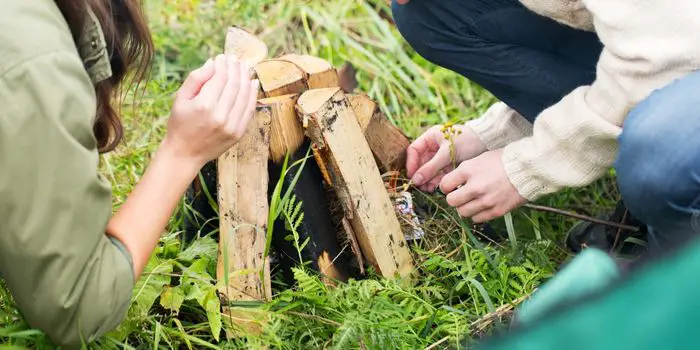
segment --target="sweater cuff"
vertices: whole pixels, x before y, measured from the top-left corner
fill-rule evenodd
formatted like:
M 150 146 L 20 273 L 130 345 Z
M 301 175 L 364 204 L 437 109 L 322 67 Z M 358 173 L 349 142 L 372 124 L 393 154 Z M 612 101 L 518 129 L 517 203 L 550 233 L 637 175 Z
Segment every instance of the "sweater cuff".
M 521 196 L 530 202 L 534 201 L 545 195 L 557 191 L 547 181 L 539 176 L 537 172 L 533 171 L 533 166 L 524 161 L 528 155 L 522 153 L 522 148 L 506 146 L 503 150 L 502 157 L 502 162 L 506 173 L 511 183 L 517 190 Z
M 502 102 L 498 102 L 490 107 L 480 118 L 466 122 L 465 126 L 473 130 L 489 150 L 493 150 L 502 148 L 510 143 L 528 136 L 532 134 L 532 124 L 523 117 L 517 112 Z

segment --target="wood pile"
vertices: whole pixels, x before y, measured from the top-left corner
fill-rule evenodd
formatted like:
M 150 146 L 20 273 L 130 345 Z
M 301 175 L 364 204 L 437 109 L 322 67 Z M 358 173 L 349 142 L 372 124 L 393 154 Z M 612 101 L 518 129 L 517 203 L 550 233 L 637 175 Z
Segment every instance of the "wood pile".
M 219 235 L 219 252 L 217 273 L 221 293 L 227 301 L 262 301 L 271 299 L 269 250 L 275 250 L 279 261 L 286 261 L 286 267 L 298 264 L 300 258 L 321 274 L 328 285 L 365 273 L 365 266 L 371 266 L 381 275 L 387 277 L 406 277 L 413 272 L 413 264 L 391 189 L 381 175 L 402 170 L 405 166 L 405 153 L 410 140 L 382 114 L 376 103 L 365 94 L 355 93 L 342 71 L 321 58 L 293 53 L 269 59 L 267 46 L 253 35 L 238 27 L 229 27 L 224 51 L 251 62 L 251 74 L 261 82 L 255 115 L 241 141 L 212 164 L 208 164 L 189 190 L 194 211 L 203 211 L 218 223 Z M 302 204 L 303 215 L 296 230 L 304 246 L 300 253 L 288 237 L 287 224 L 277 212 L 271 212 L 275 198 L 289 192 Z M 204 186 L 213 194 L 218 206 L 218 215 L 206 207 L 211 203 L 202 194 Z M 243 320 L 249 317 L 237 309 L 234 319 Z M 273 237 L 268 237 L 268 226 L 273 226 Z M 288 171 L 282 176 L 285 163 Z

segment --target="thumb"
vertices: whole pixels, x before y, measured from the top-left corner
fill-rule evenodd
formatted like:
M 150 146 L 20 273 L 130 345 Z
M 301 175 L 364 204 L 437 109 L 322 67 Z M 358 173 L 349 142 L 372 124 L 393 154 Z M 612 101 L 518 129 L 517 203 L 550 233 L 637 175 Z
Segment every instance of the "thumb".
M 450 165 L 451 159 L 448 145 L 443 145 L 430 160 L 418 169 L 412 179 L 416 186 L 420 186 L 427 183 L 438 175 L 438 173 L 446 167 Z
M 177 98 L 191 99 L 198 95 L 202 87 L 213 75 L 215 71 L 213 61 L 210 57 L 203 66 L 191 72 L 184 81 L 177 93 Z

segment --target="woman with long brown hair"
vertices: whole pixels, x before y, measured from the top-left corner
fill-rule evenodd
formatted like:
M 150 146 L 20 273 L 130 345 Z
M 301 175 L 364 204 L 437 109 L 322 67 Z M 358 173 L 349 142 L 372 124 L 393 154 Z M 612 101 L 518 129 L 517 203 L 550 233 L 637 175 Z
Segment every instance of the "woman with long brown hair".
M 91 341 L 116 327 L 127 311 L 135 282 L 140 276 L 180 198 L 203 164 L 217 157 L 239 140 L 252 116 L 259 82 L 250 80 L 247 65 L 231 57 L 218 56 L 191 73 L 177 92 L 167 127 L 167 133 L 140 182 L 117 213 L 112 215 L 110 184 L 98 175 L 98 154 L 113 150 L 120 142 L 123 132 L 115 100 L 118 92 L 143 79 L 148 71 L 153 51 L 151 39 L 138 0 L 38 0 L 5 2 L 0 18 L 3 28 L 0 35 L 0 274 L 29 324 L 45 332 L 56 345 L 72 348 Z

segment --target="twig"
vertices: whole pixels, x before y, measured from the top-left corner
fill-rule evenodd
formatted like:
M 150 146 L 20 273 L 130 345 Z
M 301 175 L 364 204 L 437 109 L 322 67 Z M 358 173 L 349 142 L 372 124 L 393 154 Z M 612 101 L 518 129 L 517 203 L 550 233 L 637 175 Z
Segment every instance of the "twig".
M 471 332 L 482 331 L 492 323 L 494 319 L 502 317 L 513 312 L 514 308 L 516 307 L 530 297 L 532 293 L 536 292 L 538 289 L 534 289 L 531 293 L 522 296 L 510 303 L 502 305 L 494 312 L 485 315 L 479 319 L 475 321 L 470 324 L 470 328 Z
M 526 204 L 523 206 L 535 210 L 553 213 L 574 218 L 608 226 L 617 228 L 621 230 L 625 230 L 633 232 L 638 232 L 639 228 L 632 226 L 591 217 L 583 215 L 554 208 L 543 206 L 530 204 Z
M 622 229 L 620 229 L 618 228 L 614 242 L 611 248 L 611 251 L 613 251 L 616 247 L 619 242 L 620 237 Z M 627 219 L 629 210 L 627 209 L 626 208 L 622 219 L 621 222 L 625 222 Z
M 435 348 L 439 345 L 443 343 L 449 339 L 449 336 L 445 336 L 445 337 L 441 339 L 435 343 L 434 343 L 425 349 L 426 350 L 431 350 Z

